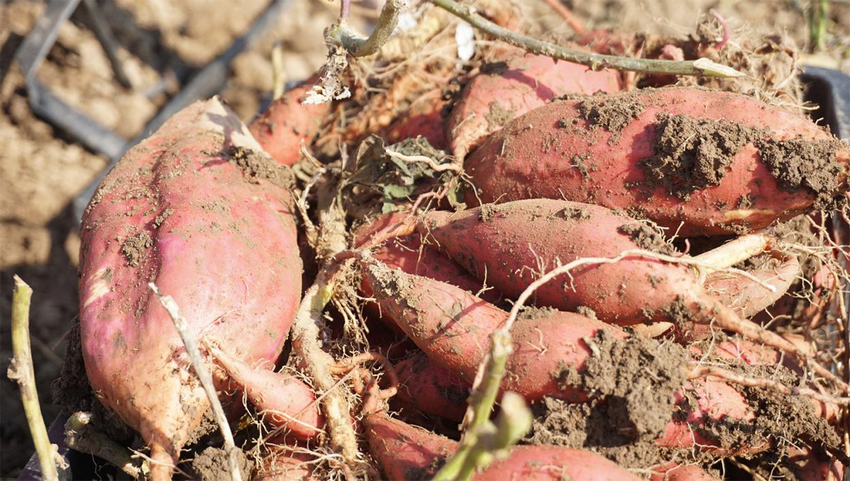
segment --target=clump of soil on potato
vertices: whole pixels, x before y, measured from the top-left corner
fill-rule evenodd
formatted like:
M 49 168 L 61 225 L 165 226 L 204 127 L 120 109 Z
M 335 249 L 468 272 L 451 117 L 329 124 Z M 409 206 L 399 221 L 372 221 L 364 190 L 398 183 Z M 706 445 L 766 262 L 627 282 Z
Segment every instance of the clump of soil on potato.
M 695 191 L 719 184 L 736 154 L 746 145 L 755 141 L 760 135 L 760 131 L 737 123 L 707 119 L 695 119 L 686 115 L 659 114 L 655 124 L 656 134 L 653 155 L 640 162 L 646 177 L 644 184 L 655 187 L 662 186 L 671 194 L 685 201 Z
M 761 161 L 766 164 L 782 189 L 792 193 L 804 187 L 817 195 L 816 207 L 820 209 L 833 209 L 843 183 L 844 167 L 836 161 L 836 153 L 840 147 L 840 140 L 827 140 L 814 142 L 793 140 L 775 140 L 769 139 L 757 141 L 755 145 L 759 148 Z
M 578 104 L 579 111 L 583 118 L 587 120 L 592 126 L 598 126 L 604 128 L 610 132 L 619 132 L 627 125 L 644 111 L 644 106 L 636 96 L 628 95 L 609 97 L 592 97 Z M 612 139 L 612 143 L 617 141 Z
M 126 257 L 129 266 L 133 267 L 138 266 L 146 254 L 147 250 L 153 245 L 153 240 L 146 230 L 125 240 L 121 248 L 121 252 Z
M 241 146 L 232 146 L 227 154 L 231 161 L 235 163 L 249 180 L 254 183 L 259 183 L 260 180 L 267 180 L 280 187 L 287 188 L 291 185 L 292 179 L 291 171 L 286 167 L 276 163 L 266 155 Z
M 566 207 L 555 214 L 564 219 L 586 220 L 590 218 L 590 214 L 587 209 L 570 207 Z
M 685 383 L 685 374 L 681 367 L 687 363 L 689 358 L 687 352 L 680 346 L 671 342 L 659 343 L 651 339 L 635 336 L 625 341 L 618 340 L 605 330 L 599 330 L 595 336 L 585 340 L 592 353 L 585 366 L 584 370 L 580 372 L 573 368 L 566 368 L 554 374 L 560 385 L 578 387 L 583 391 L 605 399 L 604 408 L 606 416 L 618 426 L 611 435 L 616 436 L 624 442 L 628 440 L 654 439 L 662 434 L 673 410 L 674 394 Z
M 488 124 L 488 131 L 492 132 L 502 127 L 512 120 L 515 116 L 513 109 L 507 109 L 503 107 L 501 103 L 497 101 L 492 101 L 489 106 L 489 111 L 485 118 Z
M 208 447 L 195 458 L 192 463 L 192 468 L 198 479 L 202 481 L 229 481 L 232 479 L 229 466 L 228 455 L 223 448 Z M 252 465 L 243 452 L 241 450 L 237 452 L 238 464 L 242 479 L 250 479 L 250 475 L 252 470 Z
M 674 250 L 671 245 L 667 243 L 663 236 L 649 225 L 640 221 L 634 221 L 634 222 L 622 225 L 618 228 L 618 232 L 626 235 L 640 248 L 646 250 L 663 254 L 673 254 Z
M 823 247 L 824 243 L 812 230 L 812 225 L 805 214 L 778 224 L 772 228 L 774 235 L 784 243 L 791 244 L 797 244 L 815 249 Z M 823 260 L 818 256 L 809 254 L 804 250 L 795 250 L 794 254 L 798 256 L 798 260 L 801 267 L 801 275 L 806 279 L 813 279 L 815 275 L 824 265 Z M 795 284 L 799 284 L 799 280 Z

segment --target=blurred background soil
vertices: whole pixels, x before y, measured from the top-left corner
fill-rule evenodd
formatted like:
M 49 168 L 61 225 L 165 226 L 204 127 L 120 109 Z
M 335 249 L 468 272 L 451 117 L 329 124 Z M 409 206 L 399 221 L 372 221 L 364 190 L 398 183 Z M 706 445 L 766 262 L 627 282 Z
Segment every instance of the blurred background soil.
M 59 374 L 67 334 L 77 311 L 77 267 L 79 240 L 69 202 L 106 167 L 107 158 L 91 153 L 37 117 L 29 109 L 22 74 L 13 60 L 16 49 L 44 10 L 43 1 L 0 0 L 0 372 L 5 374 L 11 354 L 9 315 L 13 274 L 19 275 L 34 288 L 31 318 L 31 331 L 35 368 L 44 416 L 48 423 L 60 412 L 51 402 L 51 383 Z M 178 89 L 180 84 L 226 49 L 268 5 L 268 1 L 176 0 L 106 0 L 98 2 L 122 47 L 119 54 L 134 87 L 127 90 L 118 84 L 98 41 L 77 17 L 64 25 L 38 76 L 59 97 L 126 138 L 132 138 Z M 809 38 L 803 11 L 809 6 L 805 0 L 563 0 L 589 26 L 614 27 L 624 30 L 680 35 L 691 33 L 698 18 L 712 7 L 725 17 L 732 29 L 760 30 L 788 36 L 804 49 Z M 263 39 L 234 59 L 222 96 L 244 121 L 249 121 L 272 90 L 271 50 L 275 41 L 281 41 L 284 49 L 284 73 L 289 82 L 305 78 L 322 64 L 326 52 L 321 32 L 336 19 L 338 5 L 324 0 L 292 0 Z M 0 478 L 15 478 L 32 453 L 32 447 L 16 386 L 4 376 L 0 380 Z M 850 72 L 850 4 L 831 4 L 827 50 L 807 61 Z M 548 30 L 569 29 L 541 0 L 524 3 L 527 11 Z M 373 17 L 380 2 L 355 2 L 353 12 L 361 19 Z

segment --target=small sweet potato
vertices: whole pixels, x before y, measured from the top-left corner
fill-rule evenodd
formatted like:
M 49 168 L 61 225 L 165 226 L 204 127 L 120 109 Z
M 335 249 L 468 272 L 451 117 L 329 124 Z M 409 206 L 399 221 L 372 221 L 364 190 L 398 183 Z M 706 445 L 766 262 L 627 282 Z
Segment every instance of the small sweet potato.
M 449 101 L 439 97 L 440 92 L 436 91 L 412 104 L 409 110 L 403 118 L 399 119 L 388 128 L 384 136 L 389 143 L 396 143 L 406 139 L 421 136 L 425 138 L 432 147 L 444 151 L 448 146 L 444 127 L 445 121 L 443 117 L 443 112 Z
M 398 392 L 393 400 L 398 400 L 426 414 L 437 415 L 450 420 L 461 421 L 465 413 L 471 384 L 461 378 L 454 372 L 434 362 L 425 353 L 417 352 L 410 357 L 399 362 L 394 365 L 399 381 Z
M 613 92 L 621 90 L 621 80 L 619 72 L 612 70 L 594 71 L 583 65 L 553 59 L 549 56 L 529 54 L 520 49 L 515 49 L 506 53 L 501 61 L 489 64 L 485 70 L 473 78 L 466 86 L 461 98 L 454 107 L 448 119 L 447 129 L 452 153 L 461 160 L 479 145 L 485 137 L 497 131 L 514 119 L 561 96 L 568 94 L 592 94 L 598 92 Z
M 429 479 L 435 475 L 441 459 L 447 458 L 457 450 L 458 443 L 447 438 L 391 418 L 383 410 L 366 415 L 363 421 L 371 454 L 378 460 L 388 480 Z M 544 480 L 571 479 L 576 481 L 587 480 L 639 480 L 636 476 L 601 456 L 588 451 L 552 446 L 515 446 L 506 459 L 495 462 L 482 472 L 476 473 L 472 480 L 503 480 L 507 479 Z
M 733 309 L 742 317 L 748 318 L 772 305 L 784 295 L 800 273 L 800 267 L 795 255 L 789 255 L 782 259 L 774 259 L 766 265 L 748 272 L 760 281 L 775 288 L 772 293 L 766 286 L 735 273 L 723 272 L 715 272 L 708 275 L 704 284 L 707 291 L 716 296 L 727 306 Z
M 684 393 L 688 393 L 691 398 L 686 404 L 688 407 L 686 419 L 675 418 L 668 423 L 664 435 L 655 442 L 659 447 L 690 449 L 695 447 L 725 455 L 734 455 L 740 453 L 757 453 L 768 449 L 773 445 L 767 438 L 760 445 L 741 443 L 733 449 L 725 449 L 710 435 L 706 436 L 701 428 L 709 424 L 723 423 L 729 425 L 739 425 L 743 427 L 752 427 L 756 415 L 744 396 L 734 387 L 724 381 L 710 376 L 704 378 L 695 379 L 688 382 L 682 391 L 676 394 L 678 404 L 686 401 Z
M 285 93 L 271 104 L 268 109 L 252 122 L 250 126 L 250 131 L 260 145 L 274 160 L 283 165 L 291 166 L 299 160 L 300 156 L 299 150 L 302 141 L 309 141 L 317 134 L 323 120 L 330 111 L 331 102 L 314 105 L 306 105 L 302 103 L 313 86 L 319 79 L 318 74 L 313 76 Z
M 201 423 L 210 404 L 191 368 L 182 342 L 170 318 L 146 284 L 153 280 L 164 294 L 174 297 L 191 333 L 200 340 L 227 347 L 231 355 L 250 364 L 277 360 L 297 308 L 301 289 L 301 264 L 296 241 L 296 228 L 289 190 L 283 184 L 283 169 L 266 156 L 240 120 L 216 99 L 192 104 L 164 124 L 157 132 L 127 153 L 103 181 L 82 218 L 80 274 L 80 320 L 83 356 L 89 381 L 101 401 L 141 434 L 151 449 L 153 479 L 167 479 L 193 429 Z
M 616 209 L 635 211 L 663 226 L 679 230 L 679 235 L 712 234 L 762 228 L 777 219 L 784 220 L 837 200 L 846 189 L 846 164 L 850 158 L 850 150 L 811 120 L 735 93 L 680 87 L 644 90 L 556 102 L 533 110 L 491 136 L 467 160 L 465 166 L 479 194 L 467 196 L 470 202 L 502 202 L 532 198 L 550 198 L 592 203 Z
M 676 463 L 669 463 L 659 466 L 654 466 L 651 470 L 650 481 L 719 481 L 719 478 L 710 474 L 697 465 L 683 465 Z
M 311 454 L 295 451 L 289 446 L 272 445 L 269 449 L 264 452 L 260 463 L 251 479 L 259 481 L 317 481 L 322 478 L 313 475 L 312 463 L 316 463 L 316 457 Z
M 229 379 L 245 394 L 256 410 L 273 429 L 284 428 L 284 434 L 291 433 L 296 437 L 303 440 L 315 438 L 323 429 L 324 420 L 319 410 L 315 394 L 309 386 L 294 376 L 283 372 L 275 372 L 268 366 L 253 367 L 217 349 L 211 350 L 218 362 L 225 370 Z

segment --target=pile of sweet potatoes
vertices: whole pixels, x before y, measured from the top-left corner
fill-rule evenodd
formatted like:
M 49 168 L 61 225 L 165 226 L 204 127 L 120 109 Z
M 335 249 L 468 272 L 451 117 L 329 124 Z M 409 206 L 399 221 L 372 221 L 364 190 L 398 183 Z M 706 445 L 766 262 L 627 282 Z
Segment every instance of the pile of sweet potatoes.
M 353 97 L 319 105 L 304 104 L 320 74 L 283 95 L 248 127 L 216 99 L 193 104 L 128 153 L 104 180 L 83 218 L 80 275 L 80 348 L 94 397 L 142 437 L 152 479 L 210 474 L 181 463 L 221 441 L 192 362 L 211 369 L 220 401 L 257 479 L 317 479 L 334 474 L 395 479 L 430 479 L 457 450 L 470 396 L 479 387 L 494 333 L 509 327 L 512 349 L 498 393 L 515 392 L 532 408 L 532 428 L 474 478 L 479 479 L 714 479 L 715 475 L 770 477 L 772 468 L 807 479 L 832 479 L 847 460 L 839 433 L 849 388 L 838 376 L 847 365 L 829 363 L 823 333 L 835 331 L 835 292 L 841 284 L 839 223 L 819 212 L 844 208 L 850 148 L 807 117 L 747 95 L 718 89 L 666 85 L 676 78 L 654 77 L 651 88 L 637 88 L 616 70 L 600 70 L 500 46 L 484 46 L 468 69 L 436 55 L 420 64 L 400 62 L 370 83 L 351 78 Z M 197 339 L 202 359 L 193 359 L 149 283 L 175 299 L 190 335 Z M 354 458 L 335 439 L 344 423 L 360 435 Z M 348 412 L 328 411 L 325 399 L 334 389 L 342 390 Z M 293 328 L 304 320 L 320 333 L 312 341 Z M 432 49 L 454 45 L 452 36 L 432 34 Z M 602 43 L 577 40 L 576 48 L 604 50 Z M 332 387 L 324 390 L 314 376 L 332 376 Z M 310 341 L 324 353 L 317 357 L 301 346 Z M 445 17 L 426 17 L 449 28 Z

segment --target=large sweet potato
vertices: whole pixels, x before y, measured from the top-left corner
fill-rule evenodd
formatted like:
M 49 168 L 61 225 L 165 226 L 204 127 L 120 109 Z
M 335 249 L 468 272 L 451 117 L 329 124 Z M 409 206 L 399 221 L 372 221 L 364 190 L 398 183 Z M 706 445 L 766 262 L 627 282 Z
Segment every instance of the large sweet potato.
M 243 123 L 216 99 L 193 104 L 176 115 L 151 137 L 128 152 L 104 180 L 83 217 L 80 274 L 80 316 L 83 354 L 88 378 L 101 401 L 141 434 L 151 449 L 153 478 L 166 480 L 192 430 L 201 423 L 209 403 L 191 368 L 182 343 L 169 316 L 146 285 L 154 281 L 163 293 L 174 297 L 194 337 L 227 348 L 230 354 L 249 363 L 277 359 L 297 307 L 301 288 L 301 267 L 289 190 L 282 185 L 284 171 L 264 154 Z
M 419 226 L 422 234 L 433 240 L 453 259 L 479 278 L 487 277 L 487 281 L 509 297 L 517 298 L 538 275 L 534 272 L 541 268 L 545 271 L 581 258 L 610 258 L 632 249 L 664 250 L 668 248 L 662 238 L 640 222 L 600 206 L 548 199 L 532 199 L 496 205 L 489 205 L 454 213 L 432 211 Z M 709 304 L 725 312 L 729 311 L 707 295 L 686 266 L 640 257 L 631 257 L 612 264 L 590 264 L 581 267 L 540 287 L 534 294 L 534 302 L 540 306 L 548 306 L 567 311 L 575 311 L 582 306 L 589 307 L 605 322 L 628 325 L 649 321 L 667 321 L 687 311 L 695 316 Z
M 506 128 L 492 135 L 467 159 L 466 167 L 483 203 L 542 197 L 592 203 L 612 208 L 634 210 L 668 228 L 680 228 L 681 235 L 718 233 L 765 227 L 776 219 L 788 219 L 811 209 L 815 205 L 828 205 L 846 189 L 846 164 L 850 158 L 850 150 L 812 121 L 742 95 L 694 88 L 665 88 L 583 98 L 548 104 L 512 121 Z
M 486 70 L 473 78 L 465 88 L 461 98 L 455 106 L 448 119 L 447 130 L 452 153 L 460 159 L 476 148 L 487 135 L 497 131 L 514 119 L 561 96 L 568 94 L 592 94 L 598 92 L 613 92 L 621 90 L 620 73 L 614 70 L 594 71 L 583 65 L 553 59 L 549 56 L 528 54 L 518 48 L 506 53 L 502 61 L 489 64 Z

